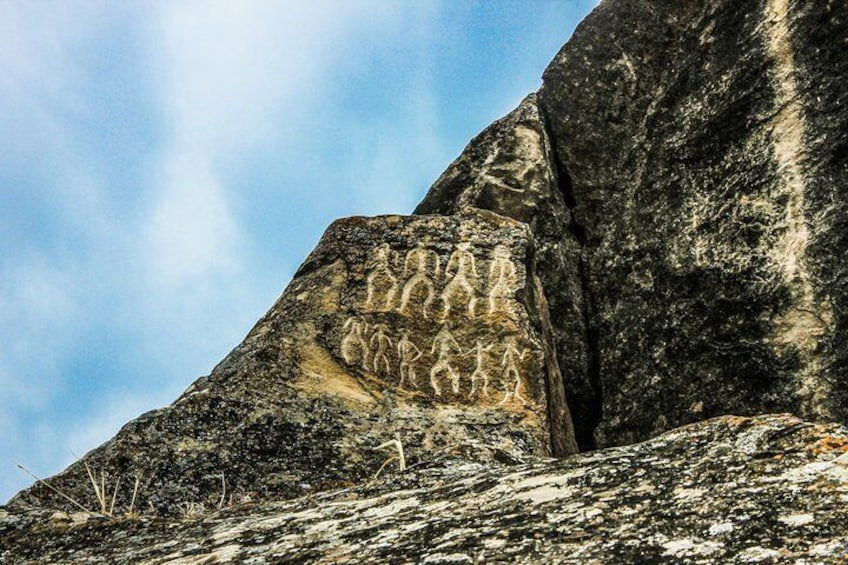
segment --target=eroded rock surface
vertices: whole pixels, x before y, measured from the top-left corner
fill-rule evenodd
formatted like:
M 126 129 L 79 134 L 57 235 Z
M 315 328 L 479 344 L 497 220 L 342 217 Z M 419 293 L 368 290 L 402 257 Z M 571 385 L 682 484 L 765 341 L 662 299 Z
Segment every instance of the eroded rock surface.
M 125 488 L 118 488 L 116 509 L 129 508 L 134 477 L 142 478 L 136 510 L 170 514 L 220 505 L 221 501 L 293 496 L 358 482 L 373 475 L 388 457 L 396 454 L 396 446 L 378 447 L 395 439 L 403 445 L 405 463 L 414 464 L 440 453 L 464 454 L 471 460 L 522 460 L 527 457 L 574 453 L 576 448 L 551 341 L 544 295 L 534 275 L 534 242 L 525 224 L 490 213 L 470 210 L 461 216 L 350 218 L 333 223 L 278 302 L 210 376 L 199 380 L 172 406 L 145 415 L 129 424 L 112 440 L 49 482 L 88 508 L 98 508 L 85 464 L 99 480 L 103 474 L 111 494 L 120 476 Z M 69 502 L 41 483 L 15 497 L 13 502 L 69 508 Z
M 848 430 L 841 426 L 812 424 L 787 415 L 750 418 L 724 417 L 677 429 L 641 444 L 513 467 L 456 460 L 431 461 L 407 473 L 358 486 L 285 502 L 241 505 L 189 520 L 172 520 L 148 518 L 111 520 L 57 514 L 43 510 L 0 510 L 0 560 L 13 558 L 16 563 L 71 562 L 104 563 L 200 563 L 223 562 L 279 563 L 383 563 L 387 562 L 456 563 L 528 562 L 545 563 L 843 563 L 848 553 Z
M 533 233 L 536 246 L 535 260 L 536 274 L 541 282 L 548 300 L 558 364 L 563 376 L 566 398 L 577 399 L 570 404 L 577 440 L 582 450 L 595 447 L 593 434 L 599 420 L 601 399 L 595 361 L 590 357 L 588 315 L 582 278 L 581 246 L 578 236 L 573 233 L 573 219 L 560 186 L 550 138 L 535 95 L 529 95 L 513 112 L 494 123 L 471 141 L 462 153 L 435 182 L 415 211 L 416 214 L 456 214 L 476 208 L 489 210 L 525 223 Z
M 733 1 L 605 0 L 582 24 L 546 70 L 539 101 L 550 130 L 563 187 L 582 235 L 586 299 L 591 308 L 589 327 L 603 399 L 602 416 L 595 435 L 601 446 L 641 440 L 667 428 L 719 414 L 790 411 L 811 419 L 848 421 L 845 315 L 846 307 L 845 187 L 848 183 L 846 64 L 844 55 L 848 8 L 846 2 L 808 2 L 784 0 Z M 576 389 L 570 400 L 576 405 L 592 402 Z

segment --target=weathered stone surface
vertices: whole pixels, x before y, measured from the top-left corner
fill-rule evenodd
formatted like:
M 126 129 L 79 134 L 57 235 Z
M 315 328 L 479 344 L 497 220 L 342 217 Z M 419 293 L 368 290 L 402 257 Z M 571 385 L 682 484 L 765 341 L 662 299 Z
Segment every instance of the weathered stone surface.
M 594 447 L 593 432 L 598 423 L 600 398 L 594 360 L 589 357 L 587 315 L 581 276 L 580 243 L 573 231 L 573 219 L 564 198 L 556 172 L 551 143 L 535 95 L 530 95 L 510 114 L 494 123 L 471 141 L 462 153 L 435 182 L 415 211 L 416 214 L 455 214 L 474 208 L 486 209 L 528 224 L 533 233 L 536 244 L 536 272 L 547 296 L 559 366 L 564 378 L 566 397 L 580 400 L 570 403 L 577 440 L 582 450 Z
M 442 452 L 461 453 L 473 460 L 500 459 L 518 461 L 529 456 L 574 453 L 576 449 L 550 338 L 541 286 L 534 280 L 534 244 L 525 224 L 490 213 L 469 211 L 461 216 L 350 218 L 333 223 L 279 301 L 210 376 L 199 380 L 174 405 L 131 422 L 113 439 L 49 483 L 90 508 L 97 508 L 85 463 L 98 475 L 105 472 L 110 491 L 121 476 L 125 487 L 118 490 L 117 509 L 129 506 L 133 476 L 143 477 L 136 507 L 145 512 L 176 513 L 190 508 L 213 507 L 232 496 L 234 500 L 293 496 L 357 482 L 373 475 L 392 452 L 378 447 L 388 441 L 400 440 L 407 463 L 414 464 Z M 19 495 L 13 502 L 69 507 L 67 501 L 41 484 Z
M 843 188 L 848 184 L 845 39 L 848 6 L 845 2 L 755 1 L 605 0 L 581 25 L 546 71 L 539 98 L 555 150 L 560 179 L 582 238 L 586 296 L 589 312 L 590 358 L 596 358 L 604 414 L 594 435 L 602 446 L 640 440 L 673 426 L 718 414 L 790 411 L 812 419 L 848 421 L 846 354 L 846 208 Z M 573 387 L 572 407 L 597 401 Z
M 547 563 L 843 563 L 848 553 L 848 431 L 843 426 L 810 424 L 787 415 L 750 418 L 725 417 L 683 427 L 641 444 L 512 467 L 491 462 L 474 464 L 454 460 L 432 461 L 418 469 L 370 483 L 285 502 L 240 505 L 186 520 L 154 518 L 107 519 L 73 517 L 35 509 L 0 509 L 0 560 L 21 563 L 200 563 L 223 562 L 280 563 L 383 563 L 387 562 L 454 563 L 526 562 Z

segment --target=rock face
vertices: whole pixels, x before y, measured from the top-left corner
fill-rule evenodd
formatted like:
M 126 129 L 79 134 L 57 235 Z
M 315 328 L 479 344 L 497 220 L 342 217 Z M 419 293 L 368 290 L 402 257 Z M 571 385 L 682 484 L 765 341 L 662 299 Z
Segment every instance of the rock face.
M 126 426 L 116 437 L 49 483 L 91 510 L 99 507 L 88 474 L 104 478 L 110 493 L 117 489 L 116 507 L 122 511 L 132 503 L 132 478 L 143 481 L 134 508 L 161 514 L 185 513 L 187 509 L 215 508 L 231 498 L 234 502 L 272 497 L 290 497 L 359 482 L 374 475 L 396 447 L 380 445 L 397 439 L 404 450 L 404 463 L 415 464 L 441 453 L 463 454 L 471 460 L 522 460 L 530 456 L 566 455 L 577 451 L 550 333 L 550 323 L 542 288 L 535 276 L 535 249 L 529 229 L 522 223 L 487 212 L 468 210 L 460 216 L 349 218 L 333 223 L 281 298 L 235 350 L 207 378 L 201 379 L 170 407 L 144 415 Z M 18 495 L 14 503 L 68 507 L 68 500 L 43 484 Z
M 578 398 L 579 402 L 570 402 L 577 441 L 583 449 L 594 447 L 593 432 L 598 422 L 600 395 L 597 385 L 594 360 L 589 357 L 587 329 L 587 312 L 581 276 L 580 244 L 572 232 L 573 219 L 563 195 L 554 165 L 551 142 L 535 95 L 530 95 L 510 114 L 492 125 L 470 142 L 462 154 L 437 180 L 416 210 L 416 214 L 456 214 L 474 208 L 487 209 L 529 225 L 536 243 L 536 274 L 544 287 L 552 320 L 552 332 L 568 398 Z
M 110 520 L 42 510 L 0 512 L 0 561 L 20 563 L 206 563 L 229 562 L 272 563 L 384 563 L 388 562 L 451 563 L 527 562 L 546 563 L 843 563 L 848 550 L 845 528 L 848 518 L 848 429 L 835 425 L 813 425 L 786 415 L 751 418 L 725 417 L 691 425 L 636 445 L 510 467 L 493 462 L 473 464 L 459 460 L 430 461 L 420 469 L 378 481 L 287 502 L 240 505 L 210 515 L 184 520 L 153 518 Z
M 476 137 L 433 186 L 413 215 L 344 219 L 333 224 L 280 299 L 234 351 L 171 406 L 144 415 L 62 474 L 21 492 L 0 515 L 0 558 L 24 561 L 186 562 L 419 561 L 436 563 L 532 560 L 548 562 L 837 562 L 848 553 L 844 532 L 848 494 L 848 434 L 839 424 L 809 423 L 789 415 L 742 417 L 772 412 L 792 413 L 806 420 L 848 423 L 848 208 L 843 190 L 848 184 L 848 3 L 841 1 L 603 0 L 545 71 L 542 89 Z M 101 518 L 88 513 L 70 515 L 76 506 L 129 518 Z
M 848 182 L 846 71 L 845 49 L 848 5 L 837 0 L 813 3 L 787 0 L 728 1 L 605 0 L 582 24 L 546 70 L 539 98 L 555 151 L 561 185 L 571 206 L 583 249 L 586 300 L 590 309 L 590 350 L 597 360 L 598 390 L 603 390 L 602 415 L 594 435 L 600 446 L 636 441 L 674 426 L 718 414 L 790 411 L 808 418 L 848 420 L 846 353 L 846 209 L 843 188 Z M 575 407 L 597 401 L 576 389 L 569 400 Z

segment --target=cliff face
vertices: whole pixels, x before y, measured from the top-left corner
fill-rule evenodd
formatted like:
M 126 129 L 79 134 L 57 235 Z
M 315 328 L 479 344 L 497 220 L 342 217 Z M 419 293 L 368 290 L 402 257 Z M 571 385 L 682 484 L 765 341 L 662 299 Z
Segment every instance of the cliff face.
M 117 495 L 113 505 L 121 512 L 132 507 L 157 514 L 176 515 L 188 508 L 215 508 L 231 502 L 293 497 L 360 482 L 376 473 L 390 456 L 396 457 L 389 471 L 443 454 L 462 455 L 474 461 L 521 461 L 530 456 L 566 455 L 577 451 L 551 338 L 549 314 L 540 282 L 535 278 L 535 251 L 530 230 L 523 223 L 490 213 L 472 210 L 457 216 L 350 218 L 333 223 L 280 299 L 234 351 L 217 366 L 209 377 L 198 381 L 172 405 L 128 423 L 116 437 L 46 484 L 38 484 L 14 498 L 15 504 L 69 505 L 57 489 L 91 509 L 99 507 L 89 474 Z M 142 485 L 133 501 L 133 488 L 118 489 L 119 477 L 126 485 L 139 476 Z
M 848 212 L 844 190 L 848 183 L 847 5 L 843 1 L 603 0 L 545 71 L 542 89 L 476 137 L 434 185 L 412 216 L 343 219 L 332 225 L 277 303 L 232 353 L 169 407 L 144 415 L 63 473 L 20 493 L 0 515 L 0 555 L 47 559 L 218 560 L 383 559 L 393 555 L 443 562 L 536 556 L 547 561 L 674 559 L 707 562 L 724 559 L 835 559 L 848 551 L 838 531 L 846 489 L 844 428 L 781 416 L 725 417 L 679 429 L 636 446 L 573 457 L 576 452 L 646 440 L 672 428 L 716 416 L 787 412 L 811 421 L 848 422 Z M 39 509 L 76 507 L 108 514 L 143 513 L 141 518 L 101 521 Z M 115 551 L 99 551 L 86 541 L 114 535 L 129 540 Z M 226 507 L 222 514 L 187 523 L 184 518 Z M 189 549 L 176 551 L 164 541 L 170 531 Z M 114 491 L 113 508 L 103 508 L 103 490 Z M 541 462 L 550 456 L 573 456 L 560 463 Z M 365 484 L 382 471 L 395 477 Z
M 846 420 L 845 324 L 845 200 L 841 190 L 847 182 L 845 89 L 836 85 L 845 75 L 846 4 L 842 2 L 807 3 L 785 0 L 676 2 L 672 1 L 603 1 L 546 70 L 539 100 L 550 127 L 562 187 L 570 204 L 582 249 L 592 351 L 598 359 L 596 390 L 602 390 L 602 415 L 594 437 L 601 446 L 640 440 L 672 426 L 714 415 L 790 411 L 808 418 Z M 576 406 L 596 401 L 571 387 L 570 401 Z

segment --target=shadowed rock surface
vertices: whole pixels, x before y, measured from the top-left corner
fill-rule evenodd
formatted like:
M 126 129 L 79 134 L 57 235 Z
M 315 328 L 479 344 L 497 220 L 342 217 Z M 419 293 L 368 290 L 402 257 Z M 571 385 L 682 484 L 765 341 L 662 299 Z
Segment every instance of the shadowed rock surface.
M 641 444 L 510 467 L 451 459 L 425 462 L 421 468 L 348 489 L 337 490 L 284 502 L 240 505 L 194 519 L 174 520 L 149 518 L 109 520 L 35 510 L 0 513 L 0 558 L 22 563 L 64 562 L 111 563 L 205 563 L 226 562 L 275 563 L 384 563 L 388 562 L 459 563 L 533 562 L 544 563 L 843 563 L 848 552 L 848 431 L 842 426 L 811 424 L 787 415 L 750 418 L 723 417 L 678 429 Z
M 641 440 L 668 428 L 718 414 L 790 411 L 806 418 L 848 421 L 846 349 L 846 224 L 845 187 L 848 183 L 845 38 L 848 34 L 848 4 L 839 1 L 605 0 L 582 24 L 546 70 L 538 101 L 550 127 L 560 178 L 582 240 L 586 298 L 591 307 L 590 324 L 603 407 L 595 438 L 601 446 Z M 569 401 L 575 406 L 593 402 L 576 389 Z
M 0 559 L 28 562 L 389 562 L 765 562 L 840 563 L 848 557 L 848 438 L 843 424 L 848 420 L 848 209 L 844 190 L 848 184 L 848 5 L 843 1 L 603 0 L 546 69 L 542 89 L 472 140 L 411 215 L 342 219 L 332 225 L 273 308 L 227 358 L 168 408 L 145 414 L 65 472 L 20 493 L 0 513 Z M 115 497 L 115 519 L 80 513 L 48 484 L 93 510 L 99 481 Z M 134 476 L 141 478 L 135 516 L 127 518 Z

